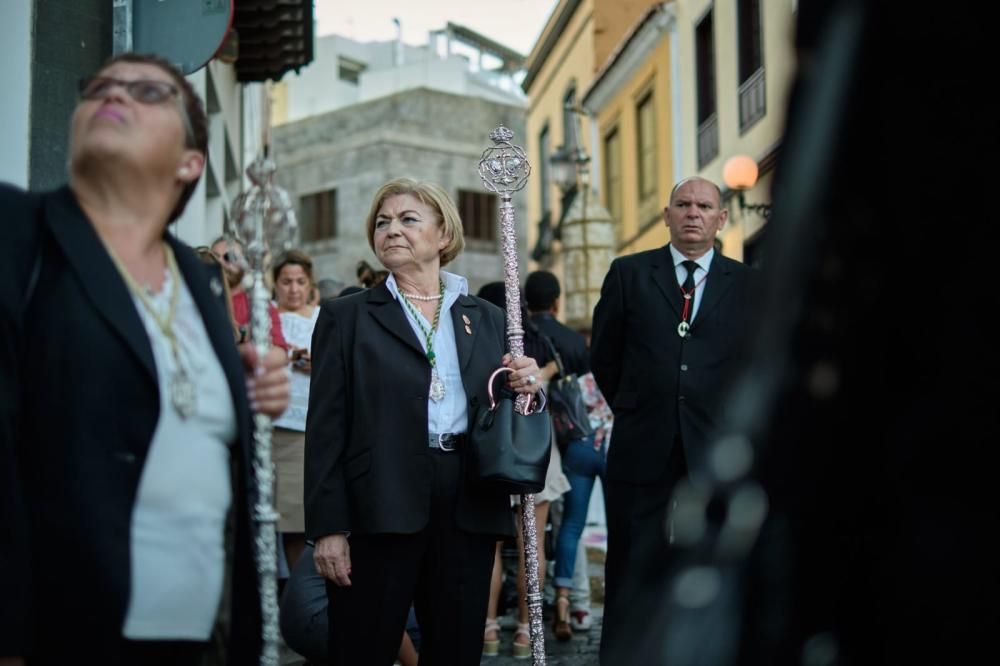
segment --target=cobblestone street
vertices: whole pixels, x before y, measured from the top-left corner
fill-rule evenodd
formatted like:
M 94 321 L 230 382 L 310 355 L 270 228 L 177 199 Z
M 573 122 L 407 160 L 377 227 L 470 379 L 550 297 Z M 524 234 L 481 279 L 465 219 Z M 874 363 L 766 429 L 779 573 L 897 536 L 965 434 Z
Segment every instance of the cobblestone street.
M 594 623 L 589 631 L 575 631 L 572 640 L 565 642 L 557 641 L 552 632 L 550 610 L 546 610 L 545 618 L 546 648 L 546 663 L 553 666 L 597 666 L 602 623 L 603 608 L 596 606 L 591 611 Z M 481 666 L 522 666 L 532 663 L 530 659 L 515 659 L 512 655 L 513 628 L 504 628 L 501 633 L 500 655 L 496 657 L 486 657 L 482 659 Z

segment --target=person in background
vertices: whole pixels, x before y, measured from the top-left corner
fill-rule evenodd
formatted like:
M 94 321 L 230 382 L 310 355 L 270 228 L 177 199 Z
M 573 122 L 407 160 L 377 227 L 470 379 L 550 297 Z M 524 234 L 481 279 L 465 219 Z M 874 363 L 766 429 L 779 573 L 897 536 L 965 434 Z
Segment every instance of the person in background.
M 232 307 L 232 301 L 228 281 L 225 276 L 225 270 L 221 262 L 209 246 L 200 246 L 194 249 L 199 258 L 208 266 L 212 267 L 217 274 L 213 276 L 216 281 L 211 284 L 221 285 L 225 306 L 233 331 L 235 341 L 239 344 L 240 336 L 239 327 L 236 322 Z
M 344 289 L 345 285 L 341 281 L 328 278 L 319 279 L 316 286 L 318 299 L 314 304 L 318 305 L 320 301 L 330 298 L 334 298 Z
M 288 405 L 287 359 L 280 349 L 258 358 L 252 345 L 235 346 L 218 276 L 169 230 L 197 185 L 207 158 L 208 122 L 202 101 L 182 74 L 162 58 L 126 53 L 115 57 L 82 82 L 70 125 L 68 186 L 38 194 L 0 185 L 0 401 L 0 664 L 124 664 L 199 666 L 204 662 L 254 665 L 260 659 L 261 623 L 252 508 L 255 480 L 252 464 L 253 411 L 277 417 Z
M 304 435 L 309 397 L 311 365 L 310 358 L 310 346 L 319 308 L 309 303 L 308 298 L 313 289 L 312 260 L 305 253 L 291 249 L 272 266 L 272 272 L 282 331 L 288 345 L 291 392 L 289 408 L 275 421 L 272 455 L 276 477 L 276 507 L 280 517 L 278 524 L 289 568 L 293 568 L 305 546 L 303 500 Z
M 243 283 L 247 265 L 241 245 L 237 242 L 232 242 L 223 237 L 218 237 L 211 245 L 211 250 L 223 265 L 231 295 L 232 308 L 240 333 L 239 343 L 250 339 L 251 332 L 250 327 L 251 310 L 249 296 L 244 287 Z M 268 309 L 271 320 L 271 345 L 287 350 L 288 346 L 283 336 L 277 309 L 273 304 L 269 304 Z
M 359 284 L 365 288 L 371 288 L 383 282 L 387 279 L 389 272 L 385 270 L 376 270 L 365 261 L 361 260 L 358 264 L 357 269 L 357 276 Z
M 574 609 L 571 600 L 581 536 L 585 525 L 595 479 L 600 478 L 603 485 L 608 427 L 595 412 L 598 403 L 603 403 L 590 372 L 588 350 L 583 336 L 560 322 L 556 317 L 559 311 L 561 288 L 557 277 L 549 271 L 536 271 L 529 274 L 525 284 L 525 296 L 531 321 L 552 344 L 562 361 L 565 374 L 575 376 L 593 407 L 588 404 L 588 416 L 593 424 L 596 416 L 602 427 L 592 434 L 569 441 L 562 452 L 562 467 L 569 481 L 570 489 L 564 496 L 563 514 L 555 548 L 556 558 L 554 584 L 556 595 L 552 629 L 557 639 L 565 641 L 573 637 L 572 612 L 577 612 L 577 622 L 581 624 L 585 621 L 582 615 L 589 612 L 589 588 L 587 598 Z

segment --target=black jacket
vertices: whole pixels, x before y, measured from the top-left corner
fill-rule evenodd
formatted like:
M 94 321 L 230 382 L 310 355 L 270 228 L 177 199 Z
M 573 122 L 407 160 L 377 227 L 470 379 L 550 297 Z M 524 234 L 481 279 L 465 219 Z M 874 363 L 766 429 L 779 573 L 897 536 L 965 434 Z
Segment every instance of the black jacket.
M 311 348 L 313 366 L 306 434 L 305 516 L 307 537 L 316 538 L 343 531 L 361 534 L 418 532 L 428 523 L 432 486 L 427 407 L 431 370 L 422 347 L 400 306 L 383 283 L 368 291 L 324 302 L 315 328 Z M 504 312 L 481 298 L 461 295 L 451 309 L 463 384 L 469 400 L 469 430 L 477 410 L 488 404 L 487 380 L 498 366 L 505 349 Z M 459 527 L 471 533 L 513 536 L 513 525 L 508 496 L 482 492 L 463 477 L 455 511 Z M 463 316 L 469 318 L 472 335 L 466 334 Z
M 531 321 L 538 327 L 539 331 L 550 339 L 559 354 L 567 374 L 583 375 L 590 371 L 590 360 L 584 337 L 560 322 L 551 313 L 536 313 L 531 316 Z
M 637 483 L 659 482 L 666 469 L 671 448 L 679 437 L 689 464 L 702 453 L 708 438 L 721 421 L 723 387 L 738 364 L 742 346 L 741 332 L 749 310 L 750 268 L 718 253 L 714 255 L 700 305 L 687 338 L 682 339 L 677 332 L 682 310 L 682 299 L 669 246 L 615 259 L 607 275 L 594 314 L 591 354 L 592 367 L 597 383 L 612 408 L 615 419 L 607 470 L 609 479 Z
M 33 655 L 29 663 L 114 663 L 130 593 L 130 524 L 139 481 L 158 419 L 160 402 L 152 349 L 131 295 L 97 235 L 68 188 L 36 196 L 6 186 L 0 187 L 0 422 L 0 655 Z M 234 475 L 233 623 L 228 657 L 233 664 L 256 663 L 260 643 L 260 610 L 248 495 L 252 487 L 250 414 L 246 396 L 245 378 L 223 302 L 210 290 L 208 269 L 189 249 L 167 233 L 180 271 L 198 308 L 229 385 L 236 411 L 239 434 L 231 446 Z M 25 308 L 30 283 L 35 285 Z

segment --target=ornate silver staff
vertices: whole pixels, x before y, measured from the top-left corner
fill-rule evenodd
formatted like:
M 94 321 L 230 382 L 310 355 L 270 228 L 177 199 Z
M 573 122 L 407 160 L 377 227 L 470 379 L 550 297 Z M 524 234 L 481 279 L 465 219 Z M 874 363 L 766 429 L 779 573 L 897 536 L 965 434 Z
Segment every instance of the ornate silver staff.
M 233 202 L 231 219 L 236 220 L 232 228 L 243 247 L 250 269 L 244 278 L 244 288 L 249 291 L 251 304 L 251 333 L 258 359 L 263 359 L 271 347 L 271 321 L 269 312 L 270 292 L 264 282 L 264 274 L 270 259 L 270 250 L 285 251 L 297 225 L 288 194 L 271 182 L 277 167 L 273 161 L 260 155 L 245 171 L 253 185 Z M 253 515 L 259 527 L 255 540 L 263 625 L 261 666 L 278 666 L 280 641 L 277 590 L 277 544 L 275 527 L 278 517 L 273 505 L 274 476 L 271 449 L 272 420 L 267 414 L 255 413 L 254 417 L 254 451 L 253 466 L 257 483 L 257 493 Z
M 511 143 L 513 131 L 501 125 L 489 133 L 494 145 L 485 150 L 479 163 L 478 170 L 486 189 L 499 195 L 500 226 L 504 264 L 505 296 L 507 319 L 507 336 L 511 354 L 515 358 L 523 356 L 523 337 L 516 237 L 514 226 L 514 209 L 511 202 L 512 194 L 525 186 L 530 172 L 530 166 L 523 149 Z M 529 612 L 531 646 L 534 666 L 544 666 L 545 661 L 542 596 L 539 584 L 534 495 L 525 493 L 521 498 L 522 534 L 524 546 L 527 601 Z M 515 410 L 521 414 L 528 414 L 531 395 L 519 394 L 515 400 Z

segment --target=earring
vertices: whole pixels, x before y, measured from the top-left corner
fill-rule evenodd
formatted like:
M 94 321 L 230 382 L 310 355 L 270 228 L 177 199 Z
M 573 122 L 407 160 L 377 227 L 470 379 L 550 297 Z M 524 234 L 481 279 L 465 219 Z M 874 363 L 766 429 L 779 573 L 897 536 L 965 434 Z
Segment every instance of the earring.
M 188 176 L 190 172 L 188 168 L 187 167 L 183 167 L 178 170 L 178 175 L 183 178 Z

